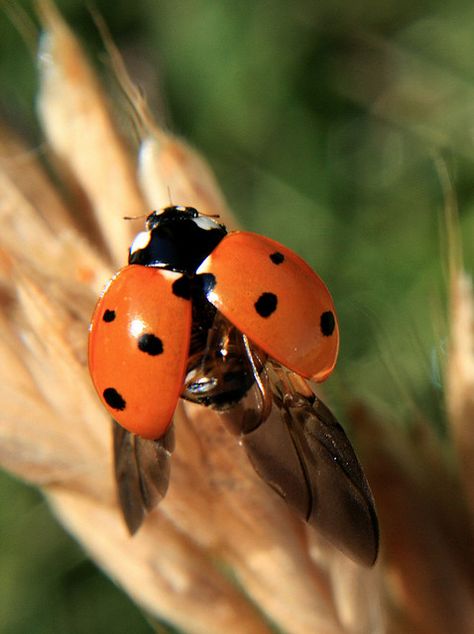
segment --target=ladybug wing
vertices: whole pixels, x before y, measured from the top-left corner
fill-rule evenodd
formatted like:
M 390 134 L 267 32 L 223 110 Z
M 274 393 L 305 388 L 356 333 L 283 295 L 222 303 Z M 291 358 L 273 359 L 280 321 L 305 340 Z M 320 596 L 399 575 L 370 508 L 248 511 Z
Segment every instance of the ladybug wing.
M 365 476 L 344 430 L 326 406 L 312 392 L 304 380 L 274 363 L 268 361 L 267 369 L 273 377 L 269 380 L 262 375 L 260 385 L 249 392 L 244 401 L 258 404 L 253 410 L 253 429 L 248 424 L 250 407 L 243 401 L 240 407 L 223 415 L 229 428 L 235 432 L 237 416 L 241 425 L 241 441 L 253 466 L 260 477 L 284 499 L 306 521 L 328 540 L 353 559 L 367 566 L 374 565 L 378 551 L 378 522 L 373 498 Z M 260 391 L 260 402 L 252 392 Z M 244 426 L 251 430 L 245 434 Z
M 97 304 L 91 323 L 89 341 L 89 365 L 92 378 L 97 391 L 113 419 L 129 431 L 145 438 L 156 439 L 164 434 L 171 422 L 182 389 L 189 350 L 192 310 L 187 279 L 178 274 L 156 268 L 137 265 L 131 265 L 122 269 L 110 282 Z
M 199 267 L 198 274 L 204 274 L 204 286 L 208 300 L 230 321 L 255 344 L 280 363 L 303 376 L 318 381 L 323 381 L 329 376 L 335 364 L 338 351 L 339 337 L 333 302 L 326 286 L 311 268 L 296 254 L 282 245 L 268 238 L 247 232 L 234 232 L 227 235 Z
M 150 440 L 141 438 L 127 431 L 113 420 L 114 467 L 120 505 L 127 527 L 132 535 L 139 529 L 147 513 L 151 511 L 161 500 L 165 495 L 169 484 L 170 464 L 171 455 L 174 449 L 174 430 L 172 425 L 159 440 Z
M 213 326 L 210 330 L 207 348 L 187 377 L 183 398 L 207 405 L 219 410 L 223 422 L 231 433 L 237 435 L 258 475 L 286 501 L 306 521 L 335 545 L 354 559 L 367 565 L 373 565 L 378 549 L 378 524 L 373 499 L 364 474 L 344 430 L 328 409 L 315 395 L 304 379 L 263 356 L 260 351 L 250 344 L 247 337 L 241 333 L 218 312 Z

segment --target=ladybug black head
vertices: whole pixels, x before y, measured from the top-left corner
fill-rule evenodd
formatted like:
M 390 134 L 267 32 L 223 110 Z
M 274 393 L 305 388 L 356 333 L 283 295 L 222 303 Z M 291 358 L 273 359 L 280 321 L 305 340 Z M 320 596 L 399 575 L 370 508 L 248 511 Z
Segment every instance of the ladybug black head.
M 141 264 L 145 266 L 154 266 L 189 274 L 193 274 L 205 258 L 211 253 L 227 232 L 224 225 L 218 223 L 210 217 L 200 214 L 194 207 L 176 206 L 169 206 L 159 212 L 155 211 L 146 218 L 146 225 L 147 231 L 139 233 L 132 244 L 129 254 L 129 264 Z
M 146 220 L 146 226 L 148 230 L 153 230 L 158 224 L 169 222 L 174 222 L 196 218 L 200 216 L 199 212 L 194 207 L 178 206 L 168 206 L 159 211 L 154 211 L 150 214 L 148 216 Z

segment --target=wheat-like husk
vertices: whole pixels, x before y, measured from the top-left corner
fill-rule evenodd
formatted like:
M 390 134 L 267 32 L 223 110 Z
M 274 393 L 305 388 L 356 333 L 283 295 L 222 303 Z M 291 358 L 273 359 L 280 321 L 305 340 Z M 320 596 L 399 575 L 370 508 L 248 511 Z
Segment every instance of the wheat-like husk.
M 469 498 L 471 511 L 474 511 L 474 435 L 473 431 L 474 415 L 474 303 L 472 281 L 467 274 L 461 273 L 454 278 L 451 289 L 451 321 L 452 325 L 451 334 L 451 343 L 447 376 L 448 386 L 447 392 L 448 398 L 448 406 L 454 439 L 459 453 L 467 494 Z
M 109 42 L 109 50 L 121 83 L 133 103 L 142 141 L 136 158 L 122 139 L 103 91 L 80 46 L 50 1 L 39 3 L 45 31 L 40 48 L 40 92 L 38 105 L 50 160 L 73 196 L 66 208 L 33 153 L 29 153 L 8 133 L 0 133 L 0 172 L 1 198 L 0 271 L 2 310 L 0 322 L 0 392 L 4 405 L 0 427 L 0 463 L 24 480 L 41 487 L 59 520 L 97 562 L 145 611 L 189 633 L 271 633 L 273 624 L 288 634 L 442 632 L 451 614 L 454 632 L 467 632 L 472 618 L 472 574 L 459 558 L 469 533 L 458 529 L 466 510 L 461 507 L 451 523 L 442 520 L 450 495 L 426 498 L 427 476 L 407 465 L 411 439 L 385 436 L 383 423 L 361 407 L 354 416 L 381 514 L 386 565 L 367 570 L 348 560 L 311 531 L 257 478 L 241 448 L 222 426 L 216 414 L 198 405 L 180 404 L 176 416 L 177 448 L 173 457 L 171 485 L 166 498 L 133 539 L 128 535 L 117 505 L 111 465 L 110 422 L 94 392 L 88 376 L 86 354 L 88 321 L 99 290 L 116 268 L 124 264 L 130 239 L 142 222 L 123 221 L 123 216 L 142 215 L 169 202 L 191 205 L 220 216 L 229 225 L 235 224 L 205 162 L 188 146 L 159 127 L 125 73 L 118 55 Z M 421 464 L 444 475 L 450 469 L 436 458 L 442 451 L 426 441 Z M 428 583 L 432 573 L 449 581 L 443 600 Z M 453 333 L 466 328 L 460 313 L 453 316 Z M 454 421 L 462 399 L 455 397 L 452 408 Z

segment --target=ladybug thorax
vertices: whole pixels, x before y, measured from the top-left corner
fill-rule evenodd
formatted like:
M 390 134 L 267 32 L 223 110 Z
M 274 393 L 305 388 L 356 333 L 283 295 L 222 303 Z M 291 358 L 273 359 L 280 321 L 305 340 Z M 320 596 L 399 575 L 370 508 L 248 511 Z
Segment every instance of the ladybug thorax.
M 129 257 L 129 264 L 140 264 L 146 266 L 157 267 L 192 275 L 225 236 L 227 232 L 224 226 L 211 218 L 200 214 L 192 207 L 173 206 L 165 208 L 161 213 L 154 212 L 148 216 L 146 223 L 147 230 L 139 233 L 135 238 L 130 248 Z

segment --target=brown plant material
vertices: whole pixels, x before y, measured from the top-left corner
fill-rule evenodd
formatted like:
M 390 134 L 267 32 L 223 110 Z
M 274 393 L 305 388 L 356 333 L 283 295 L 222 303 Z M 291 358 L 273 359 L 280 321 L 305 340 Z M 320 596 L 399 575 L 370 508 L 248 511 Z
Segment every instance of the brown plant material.
M 459 456 L 463 478 L 466 486 L 466 493 L 470 501 L 472 527 L 474 527 L 474 435 L 473 431 L 474 417 L 474 301 L 472 281 L 464 272 L 453 276 L 451 287 L 451 342 L 447 375 L 447 403 L 452 432 Z
M 386 608 L 393 632 L 408 632 L 415 634 L 442 634 L 452 628 L 455 632 L 471 633 L 474 620 L 474 552 L 467 508 L 458 492 L 462 486 L 443 450 L 442 442 L 430 428 L 415 422 L 411 434 L 402 434 L 400 429 L 390 429 L 362 406 L 357 406 L 352 415 L 359 428 L 359 432 L 370 444 L 366 469 L 377 503 L 382 529 L 385 558 L 385 590 L 387 594 Z
M 40 50 L 40 113 L 52 161 L 72 194 L 67 208 L 34 156 L 4 131 L 0 131 L 0 217 L 0 295 L 3 309 L 0 318 L 0 393 L 4 406 L 0 423 L 0 464 L 23 479 L 42 488 L 59 519 L 104 570 L 146 611 L 190 633 L 271 633 L 270 621 L 289 634 L 431 632 L 469 632 L 474 619 L 472 602 L 473 574 L 462 555 L 471 535 L 463 522 L 467 508 L 450 500 L 452 478 L 446 462 L 438 460 L 441 450 L 431 439 L 424 439 L 422 455 L 410 462 L 412 438 L 388 438 L 383 425 L 363 409 L 356 412 L 361 444 L 367 446 L 369 473 L 380 509 L 387 564 L 368 571 L 354 564 L 311 531 L 257 478 L 241 448 L 222 426 L 216 414 L 194 404 L 181 404 L 176 415 L 177 449 L 173 456 L 171 486 L 166 498 L 133 539 L 129 537 L 118 508 L 112 476 L 110 422 L 94 392 L 88 376 L 86 354 L 88 321 L 100 288 L 125 260 L 130 239 L 142 222 L 123 221 L 123 216 L 142 215 L 169 202 L 169 191 L 174 203 L 192 205 L 234 224 L 208 167 L 193 150 L 157 126 L 123 69 L 119 56 L 108 44 L 120 81 L 133 102 L 141 136 L 138 165 L 116 127 L 107 100 L 76 39 L 49 1 L 40 4 L 45 31 Z M 468 418 L 472 416 L 472 326 L 455 298 L 450 409 L 461 453 L 470 447 Z M 445 485 L 439 493 L 429 489 L 434 472 Z M 470 333 L 470 358 L 460 342 Z M 466 283 L 460 291 L 460 302 L 466 302 Z M 459 372 L 464 376 L 463 388 L 454 381 Z

